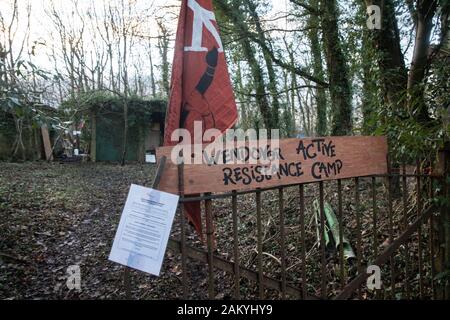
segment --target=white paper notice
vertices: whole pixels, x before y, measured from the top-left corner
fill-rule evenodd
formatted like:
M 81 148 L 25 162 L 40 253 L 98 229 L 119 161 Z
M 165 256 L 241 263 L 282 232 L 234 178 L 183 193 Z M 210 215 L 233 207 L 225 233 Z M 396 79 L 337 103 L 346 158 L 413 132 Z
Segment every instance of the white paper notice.
M 136 185 L 131 186 L 116 234 L 112 248 L 110 253 L 109 260 L 155 275 L 159 276 L 176 209 L 178 204 L 179 196 Z

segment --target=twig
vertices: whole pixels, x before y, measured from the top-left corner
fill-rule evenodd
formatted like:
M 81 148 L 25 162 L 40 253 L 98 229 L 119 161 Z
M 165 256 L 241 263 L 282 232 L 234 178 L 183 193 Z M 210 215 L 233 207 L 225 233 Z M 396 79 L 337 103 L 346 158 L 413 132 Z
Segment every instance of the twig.
M 276 261 L 277 261 L 277 263 L 281 265 L 281 260 L 271 254 L 266 252 L 262 252 L 262 255 L 264 255 L 268 256 L 272 258 Z M 255 248 L 254 250 L 258 255 L 258 252 Z
M 13 256 L 5 253 L 0 252 L 0 257 L 9 258 L 9 259 L 24 263 L 29 264 L 29 262 L 18 257 Z

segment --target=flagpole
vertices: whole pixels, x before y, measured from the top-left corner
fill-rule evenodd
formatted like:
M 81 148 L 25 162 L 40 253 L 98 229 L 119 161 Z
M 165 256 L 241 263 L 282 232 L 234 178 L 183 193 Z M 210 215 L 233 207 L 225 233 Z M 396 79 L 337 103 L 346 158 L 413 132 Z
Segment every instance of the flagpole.
M 181 203 L 179 213 L 180 211 L 181 227 L 181 251 L 182 273 L 183 297 L 186 301 L 188 297 L 187 288 L 188 288 L 187 283 L 188 281 L 187 276 L 186 241 L 186 231 L 185 233 L 186 219 L 183 205 Z M 182 163 L 178 166 L 179 173 L 178 177 L 179 187 L 179 195 L 181 199 L 184 198 L 184 172 L 183 168 L 184 164 L 184 154 L 182 154 Z M 185 58 L 184 51 L 186 28 L 185 23 L 187 19 L 187 5 L 186 0 L 182 0 L 182 11 L 184 7 L 184 17 L 183 42 L 182 51 L 183 49 L 182 60 L 182 70 L 184 71 Z M 183 103 L 184 91 L 184 84 L 185 72 L 182 73 L 181 98 L 182 96 L 181 103 Z

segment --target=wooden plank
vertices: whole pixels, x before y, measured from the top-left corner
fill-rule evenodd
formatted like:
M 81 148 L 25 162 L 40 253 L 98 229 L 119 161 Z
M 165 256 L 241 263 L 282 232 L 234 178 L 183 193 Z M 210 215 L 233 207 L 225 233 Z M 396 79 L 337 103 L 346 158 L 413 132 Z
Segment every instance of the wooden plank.
M 42 126 L 41 129 L 43 140 L 45 152 L 46 160 L 49 161 L 53 160 L 52 148 L 51 145 L 48 128 L 46 126 Z
M 387 141 L 385 137 L 374 137 L 357 136 L 353 137 L 331 137 L 304 139 L 289 139 L 279 140 L 279 146 L 269 144 L 259 147 L 259 153 L 247 146 L 239 149 L 226 149 L 215 155 L 226 160 L 221 164 L 208 164 L 206 160 L 201 164 L 185 164 L 184 174 L 185 180 L 185 194 L 215 193 L 288 185 L 310 182 L 383 174 L 387 174 Z M 173 162 L 168 160 L 160 185 L 160 190 L 172 193 L 178 193 L 177 167 Z M 275 166 L 257 163 L 237 164 L 230 158 L 242 151 L 246 154 L 259 155 L 263 157 L 269 155 L 275 160 L 279 159 L 279 165 Z M 170 160 L 173 147 L 162 147 L 157 150 L 157 159 L 165 156 Z M 276 170 L 273 175 L 267 175 L 261 172 L 266 166 Z M 203 159 L 211 159 L 204 152 Z

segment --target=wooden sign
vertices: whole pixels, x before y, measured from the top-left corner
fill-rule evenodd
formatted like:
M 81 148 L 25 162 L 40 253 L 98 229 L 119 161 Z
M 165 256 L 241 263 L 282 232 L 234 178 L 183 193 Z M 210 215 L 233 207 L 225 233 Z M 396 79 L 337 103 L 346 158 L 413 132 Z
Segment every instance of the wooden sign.
M 224 163 L 215 165 L 216 161 L 211 161 L 212 156 L 204 152 L 204 164 L 184 164 L 184 194 L 217 193 L 238 190 L 263 188 L 346 178 L 367 176 L 387 173 L 387 141 L 385 137 L 375 137 L 355 136 L 353 137 L 332 137 L 301 139 L 291 139 L 279 140 L 278 148 L 273 148 L 270 143 L 252 151 L 249 147 L 225 149 L 216 154 L 216 159 L 220 158 Z M 162 175 L 159 190 L 171 193 L 178 193 L 178 166 L 171 161 L 171 154 L 174 147 L 162 147 L 157 150 L 157 158 L 167 157 L 166 165 Z M 238 158 L 261 157 L 256 159 L 266 159 L 267 154 L 273 160 L 280 160 L 275 166 L 257 163 L 253 164 L 237 164 L 234 160 Z

